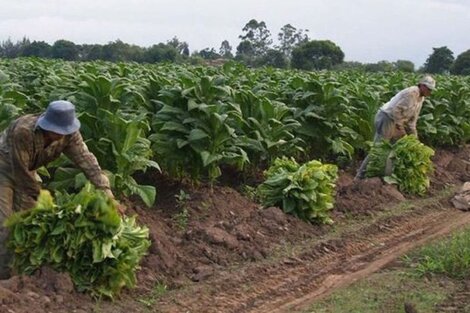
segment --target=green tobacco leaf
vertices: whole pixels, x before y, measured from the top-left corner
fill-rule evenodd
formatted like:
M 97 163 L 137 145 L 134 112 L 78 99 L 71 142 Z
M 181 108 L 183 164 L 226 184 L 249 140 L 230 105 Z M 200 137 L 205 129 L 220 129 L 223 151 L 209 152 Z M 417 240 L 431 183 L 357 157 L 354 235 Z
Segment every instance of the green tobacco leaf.
M 384 177 L 384 181 L 391 184 L 396 184 L 401 191 L 412 194 L 423 195 L 429 186 L 429 175 L 433 169 L 431 157 L 434 155 L 434 151 L 420 142 L 414 135 L 409 135 L 400 139 L 392 145 L 386 141 L 379 142 L 372 148 L 369 157 L 369 162 L 366 173 L 367 178 L 375 176 Z M 386 176 L 385 169 L 388 162 L 392 163 L 391 175 Z
M 190 142 L 199 140 L 205 138 L 207 138 L 209 135 L 205 132 L 202 130 L 198 129 L 194 129 L 192 130 L 191 130 L 189 135 L 188 138 L 188 139 Z
M 132 191 L 134 193 L 138 195 L 148 207 L 152 207 L 155 202 L 156 196 L 156 190 L 154 186 L 144 185 L 133 184 L 128 186 Z
M 299 166 L 295 160 L 286 158 L 275 160 L 273 165 L 265 172 L 266 179 L 262 184 L 258 186 L 257 192 L 264 206 L 269 206 L 276 205 L 282 208 L 284 212 L 294 215 L 302 219 L 324 223 L 332 221 L 327 212 L 333 208 L 335 181 L 337 178 L 337 166 L 329 164 L 323 164 L 318 161 L 311 161 Z
M 9 238 L 8 247 L 14 252 L 13 267 L 20 273 L 31 274 L 44 265 L 48 265 L 59 271 L 64 271 L 69 273 L 78 290 L 90 292 L 93 296 L 100 297 L 104 296 L 113 298 L 123 287 L 133 287 L 136 281 L 135 272 L 142 257 L 146 252 L 150 244 L 148 237 L 148 229 L 137 225 L 134 217 L 120 217 L 112 201 L 101 191 L 97 191 L 91 185 L 87 185 L 77 194 L 73 195 L 59 194 L 57 205 L 52 202 L 52 208 L 46 210 L 51 204 L 50 194 L 41 191 L 38 202 L 41 206 L 10 216 L 6 224 L 13 235 Z

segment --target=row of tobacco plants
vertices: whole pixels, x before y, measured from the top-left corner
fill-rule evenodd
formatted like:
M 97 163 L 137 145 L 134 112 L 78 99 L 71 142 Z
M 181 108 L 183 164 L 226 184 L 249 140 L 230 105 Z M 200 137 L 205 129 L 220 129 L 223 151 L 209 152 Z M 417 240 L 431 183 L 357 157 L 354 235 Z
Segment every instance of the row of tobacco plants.
M 415 73 L 307 72 L 271 69 L 250 69 L 236 63 L 228 63 L 219 68 L 166 64 L 151 64 L 91 62 L 70 62 L 36 59 L 0 60 L 0 130 L 5 128 L 11 120 L 22 114 L 42 112 L 51 100 L 67 99 L 76 105 L 82 125 L 81 130 L 90 150 L 96 155 L 102 167 L 109 173 L 114 189 L 124 195 L 138 194 L 149 207 L 155 200 L 155 186 L 140 185 L 134 178 L 136 173 L 156 168 L 175 177 L 214 183 L 227 165 L 248 174 L 255 169 L 267 169 L 277 158 L 290 157 L 302 163 L 313 159 L 344 166 L 364 156 L 364 152 L 368 151 L 373 137 L 373 119 L 378 108 L 401 89 L 415 84 L 420 79 Z M 437 88 L 424 104 L 418 124 L 420 140 L 431 147 L 456 146 L 465 143 L 470 137 L 470 77 L 436 76 Z M 81 188 L 87 180 L 65 158 L 58 160 L 43 173 L 50 176 L 49 182 L 56 189 Z

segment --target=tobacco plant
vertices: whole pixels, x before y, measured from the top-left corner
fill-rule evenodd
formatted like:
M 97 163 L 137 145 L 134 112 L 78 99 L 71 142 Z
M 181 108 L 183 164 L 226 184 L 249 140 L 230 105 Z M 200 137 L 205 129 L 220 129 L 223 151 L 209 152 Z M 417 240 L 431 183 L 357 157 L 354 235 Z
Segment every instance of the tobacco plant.
M 14 253 L 13 266 L 19 273 L 32 274 L 42 266 L 50 266 L 58 271 L 69 273 L 78 291 L 86 291 L 97 297 L 103 296 L 112 298 L 124 287 L 135 287 L 136 279 L 135 272 L 142 257 L 146 252 L 150 244 L 148 237 L 148 229 L 137 225 L 134 217 L 121 217 L 117 211 L 115 203 L 101 191 L 96 190 L 88 184 L 76 195 L 60 194 L 56 199 L 56 204 L 48 191 L 41 191 L 37 204 L 33 209 L 16 213 L 7 219 L 5 226 L 10 230 L 11 235 L 8 246 Z
M 329 211 L 333 208 L 334 200 L 335 182 L 337 178 L 337 166 L 330 164 L 324 164 L 315 160 L 300 165 L 292 158 L 283 158 L 275 160 L 273 164 L 265 173 L 266 179 L 258 188 L 258 193 L 265 207 L 272 206 L 278 206 L 282 208 L 284 212 L 294 215 L 304 220 L 322 223 L 331 224 L 333 221 L 329 215 Z

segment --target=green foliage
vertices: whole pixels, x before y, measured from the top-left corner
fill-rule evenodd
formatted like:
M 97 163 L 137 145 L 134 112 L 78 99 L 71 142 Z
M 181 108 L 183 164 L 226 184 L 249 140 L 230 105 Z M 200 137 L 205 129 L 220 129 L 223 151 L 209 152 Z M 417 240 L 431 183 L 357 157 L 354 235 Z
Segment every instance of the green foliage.
M 371 149 L 369 153 L 369 161 L 367 165 L 366 173 L 366 177 L 382 177 L 388 174 L 386 169 L 388 164 L 391 162 L 390 156 L 393 149 L 393 145 L 387 140 L 382 140 L 382 141 L 375 143 Z
M 276 159 L 273 164 L 265 173 L 266 179 L 258 188 L 258 193 L 264 206 L 279 206 L 287 213 L 292 214 L 302 219 L 322 223 L 330 224 L 333 222 L 328 213 L 333 207 L 335 182 L 337 178 L 337 166 L 329 164 L 323 164 L 318 161 L 310 161 L 300 166 L 294 159 L 283 158 L 281 159 Z
M 46 58 L 50 56 L 51 54 L 51 46 L 47 43 L 43 41 L 34 41 L 30 44 L 26 46 L 25 46 L 21 53 L 23 57 L 24 56 L 28 57 L 32 56 Z
M 148 199 L 153 198 L 147 190 L 132 191 L 124 180 L 134 186 L 133 176 L 149 167 L 156 160 L 170 176 L 191 177 L 196 181 L 203 179 L 215 180 L 225 164 L 243 170 L 267 166 L 275 157 L 288 156 L 348 163 L 356 157 L 358 152 L 367 150 L 374 134 L 373 123 L 378 107 L 404 88 L 416 84 L 418 75 L 396 71 L 396 63 L 382 64 L 391 72 L 369 73 L 357 71 L 332 71 L 310 72 L 269 68 L 250 69 L 238 63 L 228 62 L 220 67 L 208 67 L 167 64 L 163 65 L 128 63 L 76 62 L 31 58 L 16 59 L 0 59 L 0 129 L 20 114 L 42 112 L 51 100 L 66 99 L 76 104 L 82 126 L 81 131 L 89 148 L 96 156 L 102 168 L 116 177 L 117 192 L 127 195 L 139 193 Z M 418 131 L 423 142 L 433 147 L 462 145 L 470 139 L 470 84 L 468 76 L 436 76 L 438 87 L 424 103 L 418 122 Z M 51 171 L 53 183 L 59 183 L 63 186 L 80 187 L 84 181 L 70 165 L 55 163 Z M 171 48 L 185 49 L 182 42 L 171 41 Z M 126 136 L 133 145 L 126 148 L 120 144 Z M 152 152 L 147 149 L 151 133 Z M 93 47 L 89 47 L 82 53 L 89 53 Z
M 411 275 L 411 270 L 397 266 L 386 270 L 382 270 L 372 274 L 353 283 L 347 287 L 343 287 L 335 290 L 329 295 L 316 302 L 301 312 L 308 313 L 415 313 L 438 313 L 443 313 L 448 306 L 441 304 L 448 303 L 450 297 L 455 294 L 459 282 L 444 281 L 438 278 L 420 277 L 415 275 Z M 411 309 L 404 309 L 404 303 L 412 304 Z M 463 303 L 468 302 L 464 300 Z
M 150 138 L 155 144 L 155 150 L 165 161 L 164 166 L 170 173 L 178 175 L 182 168 L 189 171 L 192 178 L 196 180 L 205 175 L 212 183 L 221 173 L 220 164 L 231 164 L 241 169 L 248 161 L 247 155 L 238 142 L 235 128 L 231 124 L 240 119 L 240 113 L 238 108 L 228 101 L 228 96 L 231 90 L 226 86 L 221 86 L 222 80 L 218 77 L 210 77 L 204 76 L 197 80 L 182 79 L 182 84 L 187 84 L 184 89 L 176 88 L 165 91 L 164 105 L 154 116 L 153 128 L 155 132 Z
M 379 107 L 381 104 L 381 94 L 374 85 L 361 83 L 360 80 L 364 79 L 363 76 L 356 73 L 351 73 L 345 82 L 349 86 L 348 91 L 348 95 L 350 110 L 346 112 L 345 117 L 349 118 L 347 125 L 358 135 L 351 138 L 346 138 L 346 141 L 351 143 L 355 150 L 364 150 L 368 149 L 367 143 L 373 139 L 375 133 L 374 124 L 375 116 Z M 342 123 L 346 124 L 346 120 L 343 120 Z
M 233 57 L 232 51 L 232 47 L 228 41 L 227 40 L 223 40 L 219 49 L 219 55 L 223 58 L 228 59 L 232 59 Z
M 295 47 L 301 43 L 309 40 L 308 34 L 304 34 L 304 30 L 298 29 L 290 24 L 285 24 L 280 30 L 278 34 L 279 47 L 279 51 L 284 54 L 287 58 L 291 58 L 292 51 Z M 306 29 L 305 32 L 309 32 Z
M 213 60 L 221 58 L 221 55 L 217 53 L 215 49 L 214 48 L 208 49 L 210 48 L 206 48 L 196 53 L 193 53 L 193 56 L 198 55 L 204 59 L 207 60 Z
M 247 65 L 251 65 L 253 64 L 256 57 L 255 52 L 253 45 L 250 41 L 246 40 L 242 40 L 239 44 L 236 49 L 237 50 L 235 59 L 238 61 L 243 63 Z
M 470 75 L 470 49 L 466 51 L 457 56 L 457 57 L 451 69 L 452 74 L 461 75 Z
M 364 70 L 368 72 L 390 72 L 394 71 L 394 64 L 388 61 L 384 60 L 383 60 L 376 63 L 368 63 L 364 65 Z
M 407 257 L 408 263 L 412 264 L 418 274 L 423 275 L 430 273 L 437 274 L 443 274 L 451 278 L 466 279 L 470 276 L 470 230 L 466 229 L 455 234 L 445 240 L 426 246 L 415 253 Z
M 126 120 L 114 114 L 107 112 L 107 117 L 104 122 L 104 126 L 109 135 L 101 140 L 109 144 L 115 164 L 112 168 L 111 181 L 113 188 L 127 196 L 134 194 L 138 194 L 147 206 L 151 207 L 155 201 L 156 191 L 154 186 L 144 185 L 138 184 L 132 176 L 137 171 L 145 171 L 149 168 L 155 168 L 160 170 L 159 164 L 152 160 L 151 141 L 143 136 L 146 124 L 143 118 L 135 117 L 131 120 Z
M 89 148 L 97 158 L 102 168 L 106 170 L 113 190 L 126 196 L 138 195 L 147 206 L 151 207 L 155 201 L 156 195 L 156 190 L 154 186 L 138 184 L 132 175 L 139 171 L 145 172 L 149 168 L 155 168 L 160 170 L 159 164 L 151 159 L 153 155 L 150 140 L 143 136 L 149 127 L 142 116 L 135 116 L 131 119 L 127 119 L 106 110 L 99 110 L 98 114 L 102 118 L 98 120 L 94 115 L 84 114 L 81 119 L 88 141 Z M 65 190 L 81 188 L 86 181 L 84 176 L 68 162 L 64 160 L 58 160 L 50 166 L 57 166 L 53 176 L 53 181 L 49 184 L 49 188 L 56 188 L 60 190 Z
M 187 202 L 191 200 L 191 196 L 183 190 L 181 189 L 179 193 L 173 196 L 176 198 L 177 205 L 179 208 L 183 208 L 186 206 Z
M 425 63 L 423 67 L 424 72 L 428 73 L 437 74 L 441 74 L 445 73 L 449 71 L 454 62 L 454 58 L 453 53 L 447 46 L 437 48 L 433 48 L 433 52 L 428 58 Z
M 309 144 L 309 148 L 317 150 L 320 146 L 324 155 L 342 155 L 351 158 L 354 152 L 354 148 L 351 144 L 353 140 L 357 137 L 357 133 L 349 127 L 353 108 L 349 104 L 348 98 L 341 92 L 339 83 L 334 81 L 322 81 L 321 78 L 311 75 L 311 77 L 298 77 L 292 80 L 290 86 L 293 90 L 289 96 L 292 103 L 296 110 L 293 117 L 302 124 L 296 131 L 305 142 Z
M 254 202 L 259 202 L 257 191 L 257 188 L 249 185 L 243 185 L 241 191 L 241 192 L 244 196 Z
M 427 190 L 430 184 L 429 175 L 433 169 L 431 158 L 434 154 L 434 150 L 424 145 L 413 135 L 409 135 L 399 139 L 396 143 L 391 144 L 387 141 L 383 141 L 373 146 L 369 155 L 369 162 L 366 171 L 366 177 L 384 176 L 384 180 L 389 183 L 398 185 L 399 189 L 404 192 L 412 194 L 423 195 Z M 391 174 L 387 173 L 386 168 L 388 162 L 391 162 Z
M 255 61 L 258 66 L 267 66 L 277 68 L 287 68 L 288 66 L 288 60 L 282 52 L 278 50 L 272 49 L 268 49 L 265 54 L 265 55 Z
M 51 54 L 52 58 L 56 58 L 66 60 L 78 60 L 78 56 L 79 52 L 78 48 L 73 42 L 65 40 L 56 40 L 52 46 L 51 50 Z
M 181 231 L 185 231 L 187 228 L 188 223 L 190 215 L 188 210 L 186 207 L 182 209 L 182 211 L 176 214 L 172 217 L 172 219 L 176 224 L 177 228 Z
M 8 218 L 5 224 L 12 234 L 8 246 L 14 253 L 13 267 L 20 273 L 31 274 L 43 265 L 52 266 L 55 270 L 68 272 L 79 291 L 86 291 L 97 297 L 104 296 L 113 298 L 123 287 L 133 287 L 136 282 L 135 272 L 141 259 L 150 245 L 147 228 L 136 225 L 135 217 L 121 217 L 117 211 L 115 203 L 101 191 L 95 190 L 88 184 L 77 195 L 58 194 L 56 206 L 50 193 L 46 191 L 41 191 L 37 204 L 33 209 L 17 213 Z
M 414 63 L 408 60 L 398 60 L 394 62 L 394 68 L 399 71 L 404 72 L 412 73 L 415 71 L 415 67 Z
M 157 282 L 153 288 L 152 289 L 149 295 L 146 295 L 145 297 L 138 299 L 138 301 L 145 305 L 148 308 L 153 308 L 158 300 L 166 294 L 167 294 L 168 290 L 168 289 L 167 285 L 161 282 Z
M 292 54 L 291 66 L 296 69 L 311 70 L 317 70 L 330 69 L 336 65 L 342 63 L 344 59 L 344 54 L 340 47 L 331 41 L 329 40 L 313 40 L 311 41 L 303 42 L 293 49 Z
M 76 96 L 79 100 L 79 109 L 84 111 L 80 118 L 82 125 L 81 130 L 84 136 L 88 140 L 87 145 L 97 158 L 102 168 L 108 171 L 113 189 L 119 193 L 128 196 L 136 193 L 144 202 L 149 207 L 153 205 L 156 195 L 155 187 L 151 186 L 138 184 L 132 176 L 137 171 L 145 171 L 151 167 L 160 169 L 158 164 L 152 160 L 153 153 L 150 147 L 151 143 L 146 137 L 146 133 L 150 130 L 145 114 L 136 114 L 130 109 L 142 107 L 146 100 L 137 87 L 127 79 L 119 77 L 111 78 L 107 75 L 96 75 L 91 70 L 81 76 L 82 81 Z M 125 102 L 126 108 L 122 107 Z
M 17 107 L 12 104 L 2 102 L 2 98 L 0 96 L 0 131 L 1 131 L 8 127 L 11 122 L 17 117 L 19 117 L 21 110 Z
M 16 90 L 20 87 L 16 84 L 11 82 L 8 74 L 0 70 L 0 131 L 6 128 L 10 123 L 12 121 L 19 116 L 22 111 L 22 108 L 26 105 L 28 98 L 26 95 Z
M 252 47 L 253 57 L 260 57 L 264 55 L 267 51 L 272 43 L 271 34 L 267 27 L 265 22 L 263 21 L 258 22 L 256 19 L 252 19 L 246 24 L 242 30 L 246 33 L 238 37 L 243 41 L 241 42 L 247 42 Z M 241 52 L 238 46 L 237 48 L 237 52 Z
M 178 60 L 179 56 L 178 52 L 176 48 L 170 45 L 162 43 L 154 45 L 149 48 L 145 51 L 145 60 L 150 63 L 165 62 L 174 62 Z
M 271 100 L 266 96 L 249 91 L 241 91 L 235 92 L 234 100 L 239 106 L 241 113 L 240 125 L 238 125 L 239 133 L 243 135 L 239 137 L 241 145 L 245 147 L 252 166 L 260 166 L 265 160 L 269 163 L 277 157 L 286 156 L 292 156 L 299 152 L 303 152 L 304 141 L 295 135 L 295 131 L 299 129 L 301 125 L 294 117 L 294 109 L 290 108 L 281 102 Z
M 419 134 L 425 142 L 434 146 L 443 145 L 457 146 L 464 144 L 470 140 L 470 92 L 469 77 L 457 80 L 448 79 L 439 81 L 439 87 L 434 91 L 429 100 L 424 103 L 418 125 Z
M 172 218 L 179 230 L 184 231 L 186 230 L 190 215 L 189 212 L 188 201 L 192 200 L 191 199 L 191 195 L 182 190 L 181 189 L 179 193 L 174 195 L 174 196 L 176 200 L 178 209 L 182 210 L 181 211 L 173 216 Z

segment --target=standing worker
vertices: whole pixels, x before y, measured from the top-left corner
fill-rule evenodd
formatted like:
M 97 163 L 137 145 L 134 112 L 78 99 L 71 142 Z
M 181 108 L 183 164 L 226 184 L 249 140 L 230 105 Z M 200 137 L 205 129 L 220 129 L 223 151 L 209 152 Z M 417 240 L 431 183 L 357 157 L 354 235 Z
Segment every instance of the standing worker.
M 8 231 L 3 225 L 4 221 L 14 212 L 32 208 L 36 203 L 41 187 L 36 178 L 36 170 L 41 167 L 58 158 L 62 152 L 69 158 L 83 171 L 86 176 L 97 188 L 101 189 L 109 196 L 114 198 L 108 179 L 102 171 L 95 157 L 88 149 L 79 131 L 80 123 L 76 117 L 74 105 L 67 101 L 55 101 L 50 103 L 46 111 L 41 115 L 25 115 L 15 120 L 0 135 L 0 279 L 8 278 L 10 274 L 9 265 L 12 255 L 7 249 L 6 244 L 8 236 Z M 121 214 L 123 209 L 118 204 Z
M 436 82 L 430 75 L 425 75 L 416 86 L 409 87 L 401 91 L 392 98 L 380 108 L 376 115 L 374 124 L 375 128 L 374 144 L 383 139 L 395 141 L 404 136 L 410 134 L 417 136 L 416 123 L 425 98 L 431 95 L 431 91 L 435 89 Z M 355 179 L 364 179 L 369 158 L 368 155 L 362 163 L 356 175 Z

